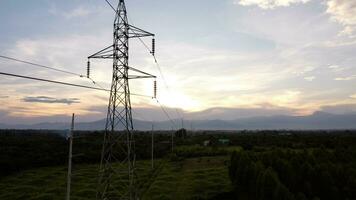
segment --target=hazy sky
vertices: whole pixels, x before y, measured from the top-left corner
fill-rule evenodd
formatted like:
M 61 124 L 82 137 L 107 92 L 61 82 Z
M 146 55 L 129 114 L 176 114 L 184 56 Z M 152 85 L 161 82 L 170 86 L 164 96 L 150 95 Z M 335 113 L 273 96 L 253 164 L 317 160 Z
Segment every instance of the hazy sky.
M 181 109 L 188 116 L 203 116 L 187 114 L 191 112 L 204 113 L 203 117 L 236 118 L 247 116 L 284 114 L 291 115 L 307 115 L 319 110 L 335 113 L 356 112 L 356 0 L 183 0 L 179 1 L 167 0 L 126 0 L 130 23 L 156 34 L 157 48 L 157 57 L 170 90 L 166 89 L 160 74 L 151 57 L 139 41 L 131 40 L 130 65 L 159 76 L 158 81 L 158 97 L 164 105 Z M 87 56 L 109 45 L 112 41 L 112 26 L 114 13 L 103 0 L 33 0 L 29 1 L 13 0 L 0 0 L 0 54 L 15 57 L 84 74 L 86 66 Z M 73 88 L 0 76 L 0 123 L 16 123 L 64 120 L 74 111 L 84 120 L 100 119 L 105 116 L 108 94 L 104 92 Z M 0 71 L 70 82 L 91 85 L 90 81 L 77 77 L 0 59 Z M 111 79 L 111 62 L 92 61 L 92 77 L 105 87 L 109 87 Z M 160 112 L 155 101 L 148 98 L 132 97 L 133 107 L 138 108 L 135 117 L 152 118 L 153 112 Z M 132 92 L 149 95 L 153 94 L 153 82 L 149 80 L 131 82 Z M 117 1 L 111 0 L 114 5 Z

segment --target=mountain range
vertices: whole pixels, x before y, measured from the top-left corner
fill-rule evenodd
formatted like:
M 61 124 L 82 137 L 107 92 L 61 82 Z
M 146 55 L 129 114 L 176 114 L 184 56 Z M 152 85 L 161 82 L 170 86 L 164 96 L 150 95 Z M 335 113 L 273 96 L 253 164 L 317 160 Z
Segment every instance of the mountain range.
M 183 125 L 186 129 L 201 130 L 259 130 L 285 129 L 308 130 L 331 129 L 356 129 L 356 113 L 344 114 L 334 114 L 323 112 L 315 112 L 314 114 L 306 116 L 294 116 L 282 115 L 258 117 L 241 118 L 234 120 L 218 120 L 220 119 L 212 120 L 207 119 L 201 120 L 184 120 Z M 182 127 L 182 123 L 181 120 L 152 122 L 133 119 L 135 130 L 151 130 L 153 124 L 155 130 L 169 130 Z M 0 129 L 37 129 L 60 130 L 64 130 L 70 127 L 69 123 L 47 123 L 43 123 L 28 125 L 18 124 L 16 125 L 0 124 Z M 96 121 L 90 122 L 79 122 L 75 124 L 75 130 L 104 130 L 106 119 Z

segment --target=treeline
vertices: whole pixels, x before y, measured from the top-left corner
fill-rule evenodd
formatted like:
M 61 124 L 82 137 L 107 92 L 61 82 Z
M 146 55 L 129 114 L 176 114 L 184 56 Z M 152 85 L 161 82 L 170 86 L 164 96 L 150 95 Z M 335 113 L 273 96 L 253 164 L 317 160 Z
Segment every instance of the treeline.
M 27 169 L 51 166 L 66 165 L 68 158 L 68 141 L 63 132 L 49 131 L 21 130 L 0 130 L 0 177 L 1 177 Z M 101 152 L 104 132 L 75 132 L 73 144 L 73 164 L 92 164 L 100 162 Z M 151 157 L 151 134 L 148 132 L 135 132 L 135 145 L 136 159 L 147 159 Z M 171 152 L 170 139 L 170 135 L 158 132 L 155 135 L 155 157 L 158 158 L 165 156 Z
M 356 131 L 346 130 L 327 131 L 325 130 L 316 131 L 276 130 L 262 130 L 258 131 L 238 131 L 234 132 L 212 131 L 188 132 L 188 136 L 184 140 L 177 140 L 178 144 L 192 145 L 197 144 L 203 144 L 203 142 L 208 140 L 213 145 L 219 145 L 218 139 L 229 139 L 229 146 L 240 146 L 246 149 L 250 149 L 264 147 L 281 147 L 297 149 L 321 147 L 330 148 L 335 148 L 338 146 L 343 146 L 356 145 Z
M 63 137 L 53 133 L 41 133 L 39 134 L 34 131 L 23 132 L 21 131 L 11 131 L 7 130 L 0 133 L 0 177 L 11 174 L 11 173 L 20 171 L 24 169 L 39 167 L 44 166 L 50 166 L 63 164 L 67 155 L 66 146 L 67 148 L 67 142 Z
M 356 133 L 349 131 L 323 132 L 285 131 L 269 131 L 239 132 L 235 133 L 227 132 L 207 132 L 191 133 L 181 130 L 174 133 L 175 156 L 186 158 L 191 157 L 225 155 L 230 155 L 233 151 L 238 150 L 242 147 L 243 149 L 263 152 L 272 148 L 295 149 L 293 150 L 315 148 L 336 149 L 340 147 L 356 146 Z M 0 177 L 26 169 L 49 166 L 66 165 L 68 156 L 68 142 L 65 136 L 65 132 L 38 130 L 0 130 Z M 83 164 L 98 163 L 100 159 L 104 132 L 85 132 L 76 131 L 73 146 L 74 164 Z M 149 159 L 151 156 L 151 132 L 135 132 L 136 159 Z M 155 158 L 161 158 L 171 153 L 171 136 L 172 132 L 155 131 L 154 135 L 155 145 Z M 218 139 L 228 139 L 229 143 L 221 145 Z M 210 142 L 208 147 L 203 146 L 203 143 L 208 140 Z
M 300 150 L 294 150 L 282 148 L 274 148 L 262 151 L 246 151 L 234 152 L 231 157 L 231 161 L 229 169 L 229 174 L 235 191 L 235 195 L 243 199 L 279 199 L 283 200 L 328 199 L 356 199 L 356 146 L 346 146 L 333 149 L 319 148 L 315 148 Z

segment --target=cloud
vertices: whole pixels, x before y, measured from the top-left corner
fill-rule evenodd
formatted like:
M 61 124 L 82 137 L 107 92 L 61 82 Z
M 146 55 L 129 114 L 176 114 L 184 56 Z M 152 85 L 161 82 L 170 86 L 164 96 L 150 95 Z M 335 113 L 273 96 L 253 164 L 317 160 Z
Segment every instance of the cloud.
M 252 108 L 231 108 L 217 107 L 195 112 L 187 112 L 178 108 L 166 107 L 165 110 L 173 120 L 179 120 L 183 116 L 185 120 L 212 120 L 216 119 L 225 120 L 232 120 L 244 118 L 264 116 L 286 115 L 290 115 L 292 116 L 297 114 L 299 110 L 285 107 L 280 107 L 269 104 L 262 104 L 258 107 Z M 0 110 L 0 118 L 1 122 L 9 124 L 15 124 L 20 123 L 31 124 L 43 122 L 58 122 L 69 121 L 70 115 L 63 114 L 38 116 L 32 117 L 27 117 L 22 115 L 18 116 L 11 116 L 8 112 Z M 168 119 L 165 113 L 158 107 L 136 107 L 132 112 L 133 118 L 144 121 L 163 121 L 167 121 Z M 89 115 L 76 115 L 79 122 L 88 121 L 94 121 L 106 118 L 107 106 L 102 106 L 94 106 L 89 109 L 95 112 L 95 114 Z M 27 109 L 19 107 L 18 109 Z
M 350 94 L 350 98 L 356 99 L 356 93 L 351 95 Z
M 298 70 L 293 73 L 297 75 L 302 75 L 307 74 L 311 72 L 312 72 L 317 69 L 317 67 L 309 66 L 305 66 L 307 67 L 303 67 L 296 69 Z
M 49 13 L 56 16 L 60 16 L 66 18 L 66 19 L 70 19 L 80 17 L 86 17 L 91 14 L 93 13 L 93 9 L 86 8 L 82 6 L 78 7 L 68 11 L 60 10 L 54 5 L 53 4 L 49 10 Z
M 341 34 L 350 36 L 354 37 L 355 32 L 356 28 L 356 1 L 354 0 L 329 0 L 327 3 L 327 10 L 326 12 L 331 15 L 331 19 L 339 23 L 345 27 L 341 33 Z
M 353 38 L 356 37 L 356 0 L 327 0 L 326 3 L 327 6 L 326 13 L 330 15 L 331 19 L 336 22 L 337 22 L 343 26 L 343 30 L 338 34 L 342 35 L 346 35 Z M 303 4 L 308 2 L 312 0 L 234 0 L 234 4 L 245 6 L 257 6 L 263 9 L 273 9 L 279 7 L 287 7 L 293 4 L 298 4 L 302 3 Z
M 332 65 L 328 67 L 330 69 L 334 72 L 340 72 L 346 70 L 344 69 L 348 69 L 347 68 L 339 66 L 340 65 Z
M 339 69 L 341 67 L 337 65 L 332 65 L 328 67 L 330 68 L 328 69 Z
M 306 3 L 310 1 L 311 0 L 235 0 L 233 4 L 237 4 L 245 6 L 250 6 L 255 5 L 263 9 L 273 9 L 277 7 L 287 7 L 291 5 L 292 4 L 302 3 Z
M 287 90 L 282 93 L 271 97 L 271 104 L 273 105 L 277 105 L 285 107 L 295 107 L 294 105 L 300 100 L 302 92 L 301 91 Z M 291 106 L 292 105 L 294 106 Z
M 333 80 L 340 81 L 347 81 L 356 79 L 356 75 L 351 75 L 353 76 L 343 77 L 338 77 Z
M 314 80 L 316 77 L 314 76 L 308 76 L 310 77 L 305 77 L 303 78 L 307 81 L 311 81 L 310 82 Z
M 68 12 L 63 13 L 64 16 L 68 19 L 74 18 L 77 17 L 85 17 L 92 13 L 91 12 L 90 10 L 82 7 L 79 7 L 75 9 Z
M 51 103 L 61 104 L 65 104 L 70 105 L 74 103 L 80 103 L 79 99 L 77 98 L 64 98 L 60 99 L 44 96 L 39 96 L 35 97 L 26 97 L 21 100 L 25 102 L 40 103 L 48 103 L 53 104 Z
M 319 15 L 325 12 L 325 6 L 320 10 L 304 8 L 315 5 L 310 3 L 300 6 L 292 6 L 305 1 L 284 1 L 255 1 L 241 0 L 236 2 L 264 2 L 275 7 L 291 5 L 293 11 L 286 9 L 277 9 L 270 12 L 238 6 L 239 12 L 233 12 L 243 17 L 229 17 L 226 21 L 234 19 L 240 20 L 244 18 L 243 26 L 233 25 L 237 29 L 267 41 L 272 40 L 277 44 L 266 51 L 248 51 L 241 47 L 234 49 L 220 47 L 192 42 L 178 38 L 172 40 L 164 39 L 172 33 L 162 30 L 156 30 L 163 36 L 160 45 L 160 61 L 168 83 L 172 92 L 167 92 L 164 88 L 163 80 L 158 79 L 158 94 L 163 105 L 183 108 L 190 111 L 195 111 L 215 107 L 226 107 L 249 108 L 258 104 L 267 103 L 275 105 L 308 110 L 317 109 L 322 103 L 316 91 L 325 91 L 324 99 L 330 102 L 343 98 L 354 91 L 343 86 L 344 82 L 329 81 L 334 78 L 346 76 L 356 73 L 350 70 L 347 74 L 331 74 L 332 69 L 324 69 L 331 64 L 343 66 L 352 66 L 354 51 L 355 47 L 322 47 L 310 44 L 316 42 L 333 41 L 341 27 L 335 23 L 330 23 L 329 15 Z M 111 28 L 109 34 L 95 34 L 91 31 L 105 30 L 95 25 L 95 30 L 86 31 L 87 27 L 79 27 L 73 34 L 70 29 L 66 34 L 45 35 L 36 37 L 29 35 L 15 43 L 14 51 L 10 54 L 36 62 L 65 69 L 75 72 L 85 72 L 86 57 L 95 51 L 101 49 L 106 43 L 110 43 Z M 63 104 L 37 104 L 14 102 L 18 105 L 24 104 L 31 109 L 23 111 L 16 111 L 16 117 L 26 113 L 39 115 L 50 110 L 54 114 L 74 112 L 95 115 L 99 113 L 104 116 L 106 112 L 107 94 L 100 101 L 92 99 L 96 93 L 91 93 L 74 88 L 67 88 L 39 83 L 30 83 L 18 81 L 13 81 L 16 86 L 10 85 L 14 93 L 6 92 L 12 99 L 15 94 L 21 95 L 20 99 L 24 96 L 34 96 L 43 95 L 55 97 L 70 97 L 75 93 L 75 97 L 80 97 L 81 103 L 70 106 Z M 108 88 L 111 80 L 110 72 L 111 64 L 105 65 L 98 62 L 99 66 L 93 62 L 93 78 L 101 84 Z M 154 64 L 139 51 L 131 51 L 134 55 L 130 61 L 133 66 L 145 66 L 142 70 L 159 75 Z M 65 81 L 84 84 L 92 84 L 78 78 L 38 69 L 36 76 L 57 79 L 65 78 Z M 151 95 L 152 84 L 133 83 L 132 92 Z M 23 73 L 34 74 L 34 68 L 26 66 L 20 69 L 10 66 L 9 70 Z M 143 100 L 133 97 L 133 108 L 148 104 L 156 107 L 155 101 L 150 104 Z M 86 13 L 72 8 L 64 10 L 68 16 L 82 16 Z M 72 27 L 78 27 L 73 24 L 58 12 L 58 17 Z M 88 108 L 100 104 L 105 104 L 103 111 Z M 317 76 L 318 83 L 302 81 L 304 77 L 311 81 L 313 75 Z M 333 90 L 341 91 L 343 96 L 339 94 L 332 95 Z M 234 46 L 242 46 L 237 42 L 229 42 Z M 254 46 L 254 42 L 246 42 L 247 46 Z M 221 39 L 217 38 L 214 43 L 220 43 Z M 40 94 L 33 93 L 40 88 Z M 202 33 L 196 32 L 200 35 L 210 38 Z M 157 119 L 148 115 L 147 119 Z M 232 38 L 240 36 L 231 34 Z M 7 79 L 0 80 L 1 84 Z M 26 87 L 19 83 L 28 84 Z
M 5 99 L 10 97 L 8 96 L 6 96 L 0 95 L 0 99 Z

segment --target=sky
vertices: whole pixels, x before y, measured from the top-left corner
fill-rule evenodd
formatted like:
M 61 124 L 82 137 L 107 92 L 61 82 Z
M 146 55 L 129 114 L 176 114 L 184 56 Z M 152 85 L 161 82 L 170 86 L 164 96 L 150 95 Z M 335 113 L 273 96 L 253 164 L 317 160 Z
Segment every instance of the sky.
M 165 0 L 125 0 L 130 23 L 145 30 L 156 34 L 156 54 L 163 76 L 145 47 L 137 40 L 130 40 L 130 65 L 158 76 L 158 99 L 166 107 L 172 118 L 184 117 L 194 119 L 233 119 L 257 116 L 286 115 L 300 116 L 313 114 L 316 110 L 338 114 L 356 112 L 356 0 L 183 0 L 179 1 Z M 114 13 L 104 0 L 33 0 L 29 1 L 11 0 L 0 0 L 0 54 L 46 65 L 82 74 L 86 73 L 87 57 L 112 43 L 112 32 Z M 90 121 L 105 118 L 108 100 L 107 92 L 68 87 L 1 76 L 0 81 L 0 123 L 37 123 L 45 121 L 70 121 L 69 117 L 73 112 L 78 115 L 80 121 Z M 87 85 L 95 86 L 87 79 L 32 66 L 0 59 L 0 71 Z M 156 101 L 149 98 L 132 96 L 133 114 L 135 118 L 146 120 L 166 120 Z M 91 64 L 92 68 L 91 73 L 93 79 L 103 87 L 109 88 L 111 83 L 112 64 L 108 61 L 94 60 Z M 153 80 L 139 80 L 130 82 L 131 92 L 153 96 Z M 117 4 L 118 0 L 111 0 L 112 4 Z M 150 45 L 150 39 L 143 39 Z

